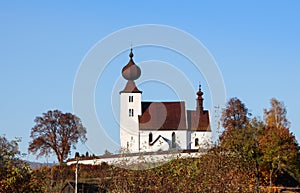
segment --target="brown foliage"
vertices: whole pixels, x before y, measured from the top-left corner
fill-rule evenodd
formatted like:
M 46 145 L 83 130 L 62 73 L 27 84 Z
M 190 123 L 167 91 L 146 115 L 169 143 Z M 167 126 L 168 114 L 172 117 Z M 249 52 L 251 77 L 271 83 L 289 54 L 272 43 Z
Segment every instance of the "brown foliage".
M 65 160 L 70 152 L 72 146 L 75 150 L 75 146 L 79 139 L 83 142 L 86 141 L 86 130 L 83 126 L 80 119 L 76 116 L 70 113 L 63 113 L 58 110 L 51 111 L 51 110 L 46 113 L 43 113 L 43 116 L 34 118 L 36 124 L 31 130 L 31 136 L 32 140 L 30 143 L 28 150 L 38 156 L 42 156 L 47 155 L 54 152 L 60 164 Z
M 247 168 L 240 164 L 239 158 L 218 147 L 214 147 L 206 154 L 198 158 L 176 159 L 159 167 L 146 170 L 128 170 L 104 164 L 100 166 L 95 166 L 79 165 L 79 181 L 95 178 L 101 189 L 105 189 L 108 192 L 162 192 L 237 192 L 247 192 L 251 189 L 252 177 L 249 173 Z
M 262 184 L 271 186 L 282 172 L 288 172 L 294 174 L 298 174 L 297 164 L 295 160 L 299 159 L 298 154 L 299 147 L 295 138 L 289 130 L 289 123 L 286 117 L 286 110 L 283 103 L 278 101 L 275 99 L 271 99 L 271 108 L 268 110 L 264 109 L 264 121 L 260 121 L 255 118 L 251 119 L 247 118 L 247 110 L 244 104 L 236 98 L 230 100 L 223 112 L 223 124 L 225 130 L 220 137 L 220 145 L 241 158 L 241 162 L 248 166 L 249 172 L 253 174 L 255 178 L 257 187 Z
M 100 165 L 79 165 L 78 174 L 78 183 L 85 183 L 98 184 L 100 192 L 149 192 L 153 193 L 166 192 L 181 192 L 185 193 L 190 192 L 254 192 L 256 184 L 252 170 L 239 155 L 233 153 L 223 148 L 215 146 L 204 155 L 198 158 L 176 159 L 159 167 L 146 170 L 129 170 L 104 163 Z M 70 166 L 57 166 L 50 168 L 45 173 L 51 183 L 44 183 L 48 192 L 58 192 L 67 181 L 74 181 L 75 169 L 75 165 Z
M 289 130 L 289 123 L 285 117 L 286 113 L 284 105 L 273 98 L 271 102 L 271 109 L 265 111 L 265 120 L 260 122 L 257 118 L 250 119 L 247 117 L 248 111 L 244 104 L 238 99 L 233 98 L 223 113 L 223 125 L 227 127 L 221 137 L 220 144 L 213 147 L 200 157 L 196 158 L 180 159 L 176 159 L 161 166 L 146 170 L 129 170 L 105 164 L 97 165 L 79 165 L 79 182 L 94 183 L 99 184 L 99 190 L 106 192 L 217 192 L 259 192 L 262 186 L 277 182 L 277 185 L 282 185 L 280 179 L 280 175 L 286 177 L 290 173 L 299 173 L 299 162 L 299 148 L 296 139 Z M 75 165 L 71 166 L 57 166 L 45 173 L 48 180 L 50 179 L 51 183 L 44 183 L 47 189 L 53 192 L 58 191 L 66 181 L 74 181 Z
M 238 98 L 231 98 L 227 103 L 227 105 L 225 109 L 223 110 L 221 119 L 222 121 L 222 125 L 226 130 L 239 129 L 243 128 L 245 127 L 247 122 L 248 122 L 248 110 L 245 105 L 245 104 L 241 102 Z

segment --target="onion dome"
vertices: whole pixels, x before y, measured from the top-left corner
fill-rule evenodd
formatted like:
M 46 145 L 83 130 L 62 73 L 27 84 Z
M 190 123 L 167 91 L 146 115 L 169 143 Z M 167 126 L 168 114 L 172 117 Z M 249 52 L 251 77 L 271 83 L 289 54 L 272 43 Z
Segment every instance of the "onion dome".
M 130 60 L 127 65 L 123 67 L 122 71 L 122 75 L 126 80 L 130 80 L 132 81 L 136 80 L 140 77 L 141 73 L 141 69 L 134 63 L 133 59 L 132 59 L 134 55 L 133 56 L 132 48 L 131 51 L 129 55 L 130 59 Z
M 133 56 L 132 48 L 129 55 L 130 59 L 127 65 L 123 67 L 122 72 L 122 76 L 127 80 L 128 80 L 125 87 L 120 93 L 141 93 L 143 92 L 139 90 L 135 84 L 134 80 L 136 80 L 140 77 L 141 73 L 141 69 L 134 63 L 133 59 L 132 59 L 134 55 Z

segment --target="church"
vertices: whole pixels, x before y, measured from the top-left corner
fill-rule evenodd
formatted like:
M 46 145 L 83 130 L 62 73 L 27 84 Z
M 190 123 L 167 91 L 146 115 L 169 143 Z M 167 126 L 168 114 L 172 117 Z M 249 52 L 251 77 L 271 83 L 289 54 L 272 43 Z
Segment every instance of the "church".
M 129 55 L 130 58 L 128 64 L 123 67 L 122 72 L 122 76 L 127 82 L 125 88 L 120 93 L 120 139 L 121 149 L 125 152 L 131 153 L 144 152 L 166 151 L 173 150 L 188 150 L 204 148 L 211 144 L 212 133 L 210 124 L 209 111 L 204 109 L 203 104 L 203 93 L 201 90 L 201 85 L 199 85 L 199 89 L 196 95 L 196 106 L 194 110 L 187 110 L 186 105 L 184 101 L 175 101 L 170 102 L 166 101 L 159 102 L 155 101 L 142 101 L 142 92 L 137 88 L 135 81 L 141 76 L 141 69 L 133 60 L 132 48 Z

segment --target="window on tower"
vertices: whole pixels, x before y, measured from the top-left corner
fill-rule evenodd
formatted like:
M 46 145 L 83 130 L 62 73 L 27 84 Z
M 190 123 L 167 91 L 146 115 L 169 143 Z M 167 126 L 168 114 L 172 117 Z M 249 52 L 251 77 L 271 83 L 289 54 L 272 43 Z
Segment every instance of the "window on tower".
M 199 146 L 199 139 L 197 137 L 195 140 L 195 145 L 196 147 Z
M 133 117 L 134 115 L 134 109 L 129 109 L 129 117 Z
M 133 102 L 133 96 L 129 96 L 129 102 Z

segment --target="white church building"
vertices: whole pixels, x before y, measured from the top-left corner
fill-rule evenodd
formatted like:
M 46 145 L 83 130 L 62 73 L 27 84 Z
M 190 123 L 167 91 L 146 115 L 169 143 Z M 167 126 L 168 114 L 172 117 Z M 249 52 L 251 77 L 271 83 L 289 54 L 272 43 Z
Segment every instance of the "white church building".
M 211 143 L 212 134 L 210 124 L 209 111 L 203 109 L 203 93 L 200 84 L 197 94 L 195 110 L 187 110 L 186 105 L 184 101 L 169 102 L 165 101 L 160 102 L 142 101 L 142 92 L 137 87 L 134 81 L 140 77 L 141 73 L 141 69 L 134 63 L 132 49 L 129 55 L 130 59 L 127 65 L 122 68 L 122 75 L 127 81 L 125 88 L 120 93 L 120 137 L 121 149 L 125 152 L 133 153 L 142 152 L 167 151 L 175 149 L 178 150 L 184 150 L 204 148 Z
M 197 150 L 200 148 L 206 148 L 211 145 L 211 141 L 212 135 L 209 116 L 209 111 L 203 109 L 203 93 L 200 86 L 197 94 L 195 110 L 187 110 L 185 102 L 181 101 L 171 102 L 164 101 L 160 102 L 146 101 L 142 101 L 142 92 L 137 87 L 134 81 L 140 77 L 141 73 L 141 69 L 134 63 L 132 49 L 129 55 L 130 59 L 127 65 L 122 68 L 122 75 L 127 81 L 125 88 L 120 93 L 120 138 L 122 154 L 117 154 L 75 158 L 69 159 L 66 165 L 79 164 L 97 165 L 104 162 L 127 167 L 134 166 L 130 169 L 135 169 L 135 163 L 156 162 L 161 163 L 175 158 L 198 157 L 204 153 Z M 156 165 L 150 164 L 148 165 L 143 165 L 143 167 L 153 167 Z

